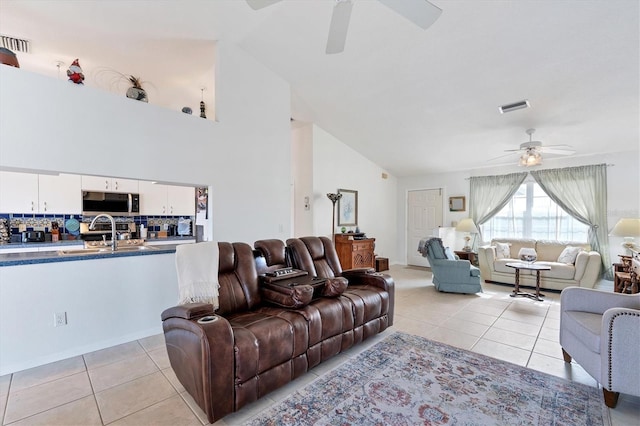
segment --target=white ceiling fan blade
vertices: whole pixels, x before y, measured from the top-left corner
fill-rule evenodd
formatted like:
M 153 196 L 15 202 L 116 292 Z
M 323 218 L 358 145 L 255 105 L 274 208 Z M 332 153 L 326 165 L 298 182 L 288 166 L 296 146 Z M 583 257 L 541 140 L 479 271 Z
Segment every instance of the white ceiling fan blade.
M 509 157 L 518 157 L 511 153 L 510 154 L 506 154 L 486 160 L 488 162 L 492 162 L 501 159 Z
M 246 1 L 251 8 L 255 10 L 258 10 L 276 3 L 282 0 L 246 0 Z
M 338 0 L 334 7 L 332 15 L 326 49 L 326 54 L 333 54 L 342 52 L 344 50 L 350 18 L 351 12 L 353 5 L 351 0 Z
M 378 0 L 383 4 L 414 23 L 424 29 L 429 28 L 438 19 L 442 12 L 442 10 L 426 0 Z
M 572 155 L 576 153 L 576 151 L 571 149 L 561 149 L 553 148 L 543 147 L 542 151 L 543 153 L 561 155 Z

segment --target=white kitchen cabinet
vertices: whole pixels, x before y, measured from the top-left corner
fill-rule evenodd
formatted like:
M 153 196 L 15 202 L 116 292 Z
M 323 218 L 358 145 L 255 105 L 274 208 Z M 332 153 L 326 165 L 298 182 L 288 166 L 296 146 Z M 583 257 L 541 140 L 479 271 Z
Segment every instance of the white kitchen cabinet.
M 0 171 L 0 213 L 38 213 L 38 174 Z
M 167 187 L 168 192 L 167 196 L 168 202 L 169 215 L 180 216 L 195 216 L 195 187 L 171 186 Z
M 81 183 L 81 179 L 80 175 L 61 174 L 59 175 L 38 175 L 39 199 L 39 213 L 44 214 L 81 214 L 82 210 Z
M 29 213 L 52 214 L 80 214 L 82 210 L 80 176 L 67 174 L 53 175 L 41 175 L 28 173 L 0 172 L 0 213 Z
M 140 203 L 140 215 L 167 215 L 168 208 L 167 207 L 167 185 L 156 184 L 146 181 L 139 181 Z
M 139 181 L 140 199 L 140 211 L 141 215 L 159 215 L 182 216 L 195 216 L 195 191 L 194 187 L 188 187 L 158 184 L 154 184 L 150 182 Z
M 132 193 L 138 193 L 139 189 L 139 185 L 137 180 L 126 179 L 95 176 L 90 176 L 82 175 L 82 190 L 115 192 Z

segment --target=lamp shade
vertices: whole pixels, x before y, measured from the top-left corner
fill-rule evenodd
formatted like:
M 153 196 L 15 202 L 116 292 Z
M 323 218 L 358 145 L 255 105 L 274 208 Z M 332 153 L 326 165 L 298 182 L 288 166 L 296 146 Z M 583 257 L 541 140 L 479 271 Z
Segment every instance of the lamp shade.
M 633 237 L 640 236 L 640 219 L 630 218 L 621 218 L 616 224 L 609 234 L 609 236 L 628 237 Z
M 479 232 L 474 222 L 471 218 L 465 218 L 460 221 L 456 227 L 456 231 L 461 232 L 477 233 Z

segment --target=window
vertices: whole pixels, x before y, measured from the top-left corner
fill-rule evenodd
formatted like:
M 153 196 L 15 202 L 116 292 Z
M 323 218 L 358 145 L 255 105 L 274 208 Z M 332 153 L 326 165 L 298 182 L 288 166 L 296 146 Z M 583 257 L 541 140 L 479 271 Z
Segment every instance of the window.
M 536 182 L 525 182 L 520 187 L 511 200 L 501 211 L 488 221 L 481 225 L 483 240 L 489 241 L 495 238 L 530 238 L 535 239 L 584 242 L 588 242 L 588 226 L 571 217 L 554 202 L 548 196 Z

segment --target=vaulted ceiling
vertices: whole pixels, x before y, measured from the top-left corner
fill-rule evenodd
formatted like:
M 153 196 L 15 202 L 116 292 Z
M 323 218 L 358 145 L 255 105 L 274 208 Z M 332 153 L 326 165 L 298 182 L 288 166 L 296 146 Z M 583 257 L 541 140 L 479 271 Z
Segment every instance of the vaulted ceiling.
M 33 53 L 18 54 L 22 68 L 62 78 L 71 61 L 78 57 L 91 83 L 110 90 L 116 83 L 105 69 L 138 75 L 150 85 L 150 101 L 178 110 L 190 100 L 195 111 L 204 91 L 205 100 L 211 101 L 215 41 L 232 41 L 291 84 L 293 119 L 315 123 L 397 177 L 516 163 L 518 154 L 494 160 L 527 141 L 526 128 L 537 128 L 533 138 L 547 145 L 569 144 L 580 155 L 638 150 L 640 138 L 640 13 L 638 0 L 574 0 L 536 1 L 430 0 L 443 11 L 440 18 L 425 31 L 376 0 L 354 0 L 344 53 L 327 55 L 324 50 L 335 0 L 285 0 L 255 11 L 243 0 L 83 1 L 0 0 L 0 33 L 30 40 Z M 498 106 L 527 99 L 532 107 L 500 115 Z M 64 62 L 59 72 L 57 62 Z

